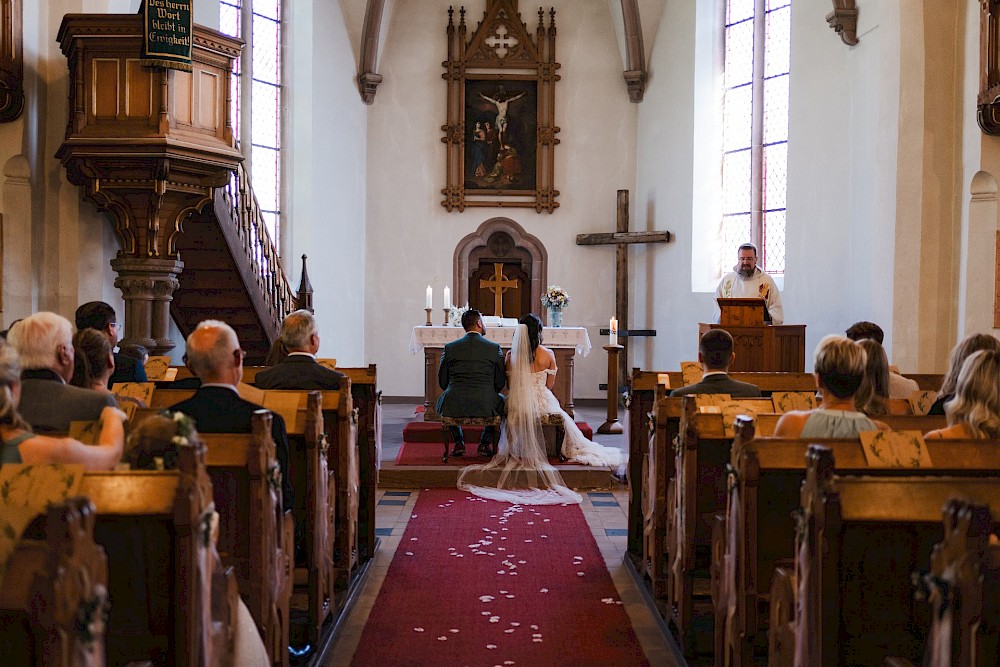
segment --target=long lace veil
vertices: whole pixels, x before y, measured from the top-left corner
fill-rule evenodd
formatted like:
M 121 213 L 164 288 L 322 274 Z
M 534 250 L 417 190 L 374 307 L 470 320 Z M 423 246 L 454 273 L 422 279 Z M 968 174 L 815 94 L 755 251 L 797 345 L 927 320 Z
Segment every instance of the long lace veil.
M 467 466 L 460 472 L 457 487 L 481 497 L 521 504 L 548 504 L 579 503 L 582 499 L 580 495 L 567 488 L 559 472 L 548 462 L 541 424 L 541 410 L 532 370 L 533 353 L 526 325 L 520 323 L 512 345 L 508 382 L 507 413 L 502 430 L 497 454 L 489 463 Z

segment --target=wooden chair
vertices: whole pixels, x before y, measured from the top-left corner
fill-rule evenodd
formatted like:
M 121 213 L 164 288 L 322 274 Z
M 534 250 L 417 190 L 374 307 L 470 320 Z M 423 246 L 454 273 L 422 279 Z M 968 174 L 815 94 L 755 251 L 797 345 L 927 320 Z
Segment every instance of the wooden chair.
M 768 611 L 767 586 L 774 568 L 791 561 L 794 556 L 794 526 L 789 516 L 800 503 L 799 489 L 805 476 L 806 453 L 810 443 L 818 442 L 833 452 L 839 474 L 863 474 L 883 476 L 907 476 L 915 474 L 913 469 L 868 468 L 860 440 L 795 439 L 760 437 L 755 433 L 756 421 L 747 417 L 738 417 L 728 472 L 728 500 L 722 524 L 713 535 L 713 599 L 716 623 L 716 664 L 752 665 L 755 653 L 764 652 Z M 926 443 L 935 467 L 920 469 L 922 475 L 992 476 L 1000 473 L 1000 462 L 995 453 L 999 443 L 984 441 L 932 441 Z
M 206 462 L 220 519 L 219 549 L 224 563 L 233 565 L 241 594 L 264 640 L 265 649 L 275 665 L 288 666 L 289 614 L 294 556 L 293 520 L 291 511 L 282 508 L 281 477 L 271 433 L 271 414 L 264 409 L 253 414 L 251 434 L 200 434 L 207 447 Z
M 232 568 L 224 568 L 219 560 L 213 527 L 217 525 L 212 485 L 205 468 L 205 446 L 198 441 L 178 448 L 178 469 L 166 471 L 89 472 L 82 477 L 80 493 L 90 498 L 96 510 L 95 541 L 104 547 L 108 560 L 108 591 L 112 603 L 106 634 L 108 664 L 120 665 L 133 661 L 151 660 L 155 663 L 192 667 L 211 665 L 232 665 L 238 604 L 236 582 Z
M 447 462 L 449 455 L 449 449 L 451 434 L 449 427 L 484 427 L 491 426 L 495 427 L 492 449 L 494 454 L 497 450 L 499 439 L 499 431 L 502 419 L 500 416 L 490 417 L 449 417 L 441 416 L 442 429 L 444 444 L 444 449 L 442 461 Z
M 5 664 L 43 667 L 61 667 L 65 665 L 98 666 L 106 664 L 105 630 L 108 610 L 108 562 L 103 548 L 94 542 L 95 509 L 86 497 L 77 497 L 49 507 L 41 525 L 44 539 L 22 538 L 9 558 L 0 587 L 0 652 Z
M 835 463 L 831 450 L 817 445 L 810 445 L 806 480 L 801 492 L 802 504 L 796 519 L 795 599 L 771 597 L 771 604 L 795 610 L 794 645 L 779 645 L 780 655 L 769 656 L 769 665 L 788 664 L 792 655 L 798 663 L 827 667 L 860 664 L 879 664 L 892 655 L 915 661 L 922 654 L 931 625 L 930 610 L 912 600 L 910 573 L 929 560 L 932 548 L 941 535 L 940 510 L 953 497 L 967 497 L 988 507 L 995 517 L 1000 509 L 1000 477 L 952 477 L 902 476 L 890 477 L 834 477 Z

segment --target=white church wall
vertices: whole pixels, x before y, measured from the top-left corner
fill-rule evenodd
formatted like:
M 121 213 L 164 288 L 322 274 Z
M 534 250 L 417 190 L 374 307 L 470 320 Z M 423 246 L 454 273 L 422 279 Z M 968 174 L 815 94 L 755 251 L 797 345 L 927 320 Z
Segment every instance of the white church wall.
M 595 349 L 588 357 L 576 359 L 576 398 L 602 398 L 597 385 L 606 380 L 606 360 L 598 330 L 614 313 L 614 252 L 609 248 L 575 246 L 576 233 L 611 231 L 615 221 L 615 190 L 635 187 L 636 106 L 629 104 L 607 0 L 549 2 L 556 9 L 557 53 L 562 80 L 556 85 L 556 125 L 561 127 L 554 163 L 560 206 L 552 215 L 519 208 L 470 208 L 449 213 L 441 205 L 445 154 L 440 127 L 446 120 L 443 68 L 448 0 L 428 2 L 398 2 L 390 22 L 382 28 L 390 31 L 378 70 L 384 77 L 369 113 L 367 179 L 367 273 L 365 330 L 369 341 L 366 360 L 379 365 L 380 382 L 387 394 L 416 396 L 423 394 L 423 359 L 406 350 L 412 326 L 423 322 L 425 286 L 433 285 L 435 296 L 433 320 L 440 323 L 442 287 L 451 283 L 453 251 L 459 240 L 495 215 L 509 216 L 542 241 L 548 251 L 548 282 L 565 287 L 574 299 L 565 314 L 566 326 L 587 326 Z M 468 3 L 467 23 L 470 37 L 485 10 L 485 2 Z M 533 36 L 537 18 L 534 6 L 522 4 L 522 18 Z
M 282 260 L 294 288 L 298 285 L 302 253 L 309 256 L 308 272 L 315 291 L 314 305 L 322 339 L 321 355 L 336 357 L 342 366 L 361 366 L 371 361 L 365 349 L 366 337 L 361 335 L 365 314 L 366 259 L 365 254 L 365 184 L 367 108 L 361 100 L 356 83 L 357 66 L 339 3 L 297 0 L 286 4 L 285 65 L 286 90 L 283 223 L 287 231 L 283 238 Z

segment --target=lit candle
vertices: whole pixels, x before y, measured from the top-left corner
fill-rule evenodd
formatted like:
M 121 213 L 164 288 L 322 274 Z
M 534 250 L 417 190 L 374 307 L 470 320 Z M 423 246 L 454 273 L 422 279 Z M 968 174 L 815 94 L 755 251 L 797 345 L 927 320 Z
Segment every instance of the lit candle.
M 425 308 L 432 308 L 432 287 L 428 285 L 426 289 L 426 303 Z
M 609 345 L 618 345 L 618 322 L 616 318 L 611 318 L 609 327 L 610 331 L 609 336 Z
M 443 302 L 443 308 L 451 308 L 450 295 L 450 288 L 446 286 L 444 287 Z

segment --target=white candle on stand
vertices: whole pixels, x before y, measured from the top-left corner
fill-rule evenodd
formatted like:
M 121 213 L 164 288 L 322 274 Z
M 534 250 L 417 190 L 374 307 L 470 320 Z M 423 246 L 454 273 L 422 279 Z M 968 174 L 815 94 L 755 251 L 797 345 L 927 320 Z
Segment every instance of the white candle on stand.
M 609 345 L 618 345 L 618 322 L 616 318 L 611 318 L 609 327 L 610 331 L 609 336 Z
M 426 302 L 425 308 L 432 308 L 432 287 L 427 285 L 426 292 Z
M 443 308 L 451 308 L 450 293 L 450 288 L 446 286 L 444 287 L 443 302 Z

